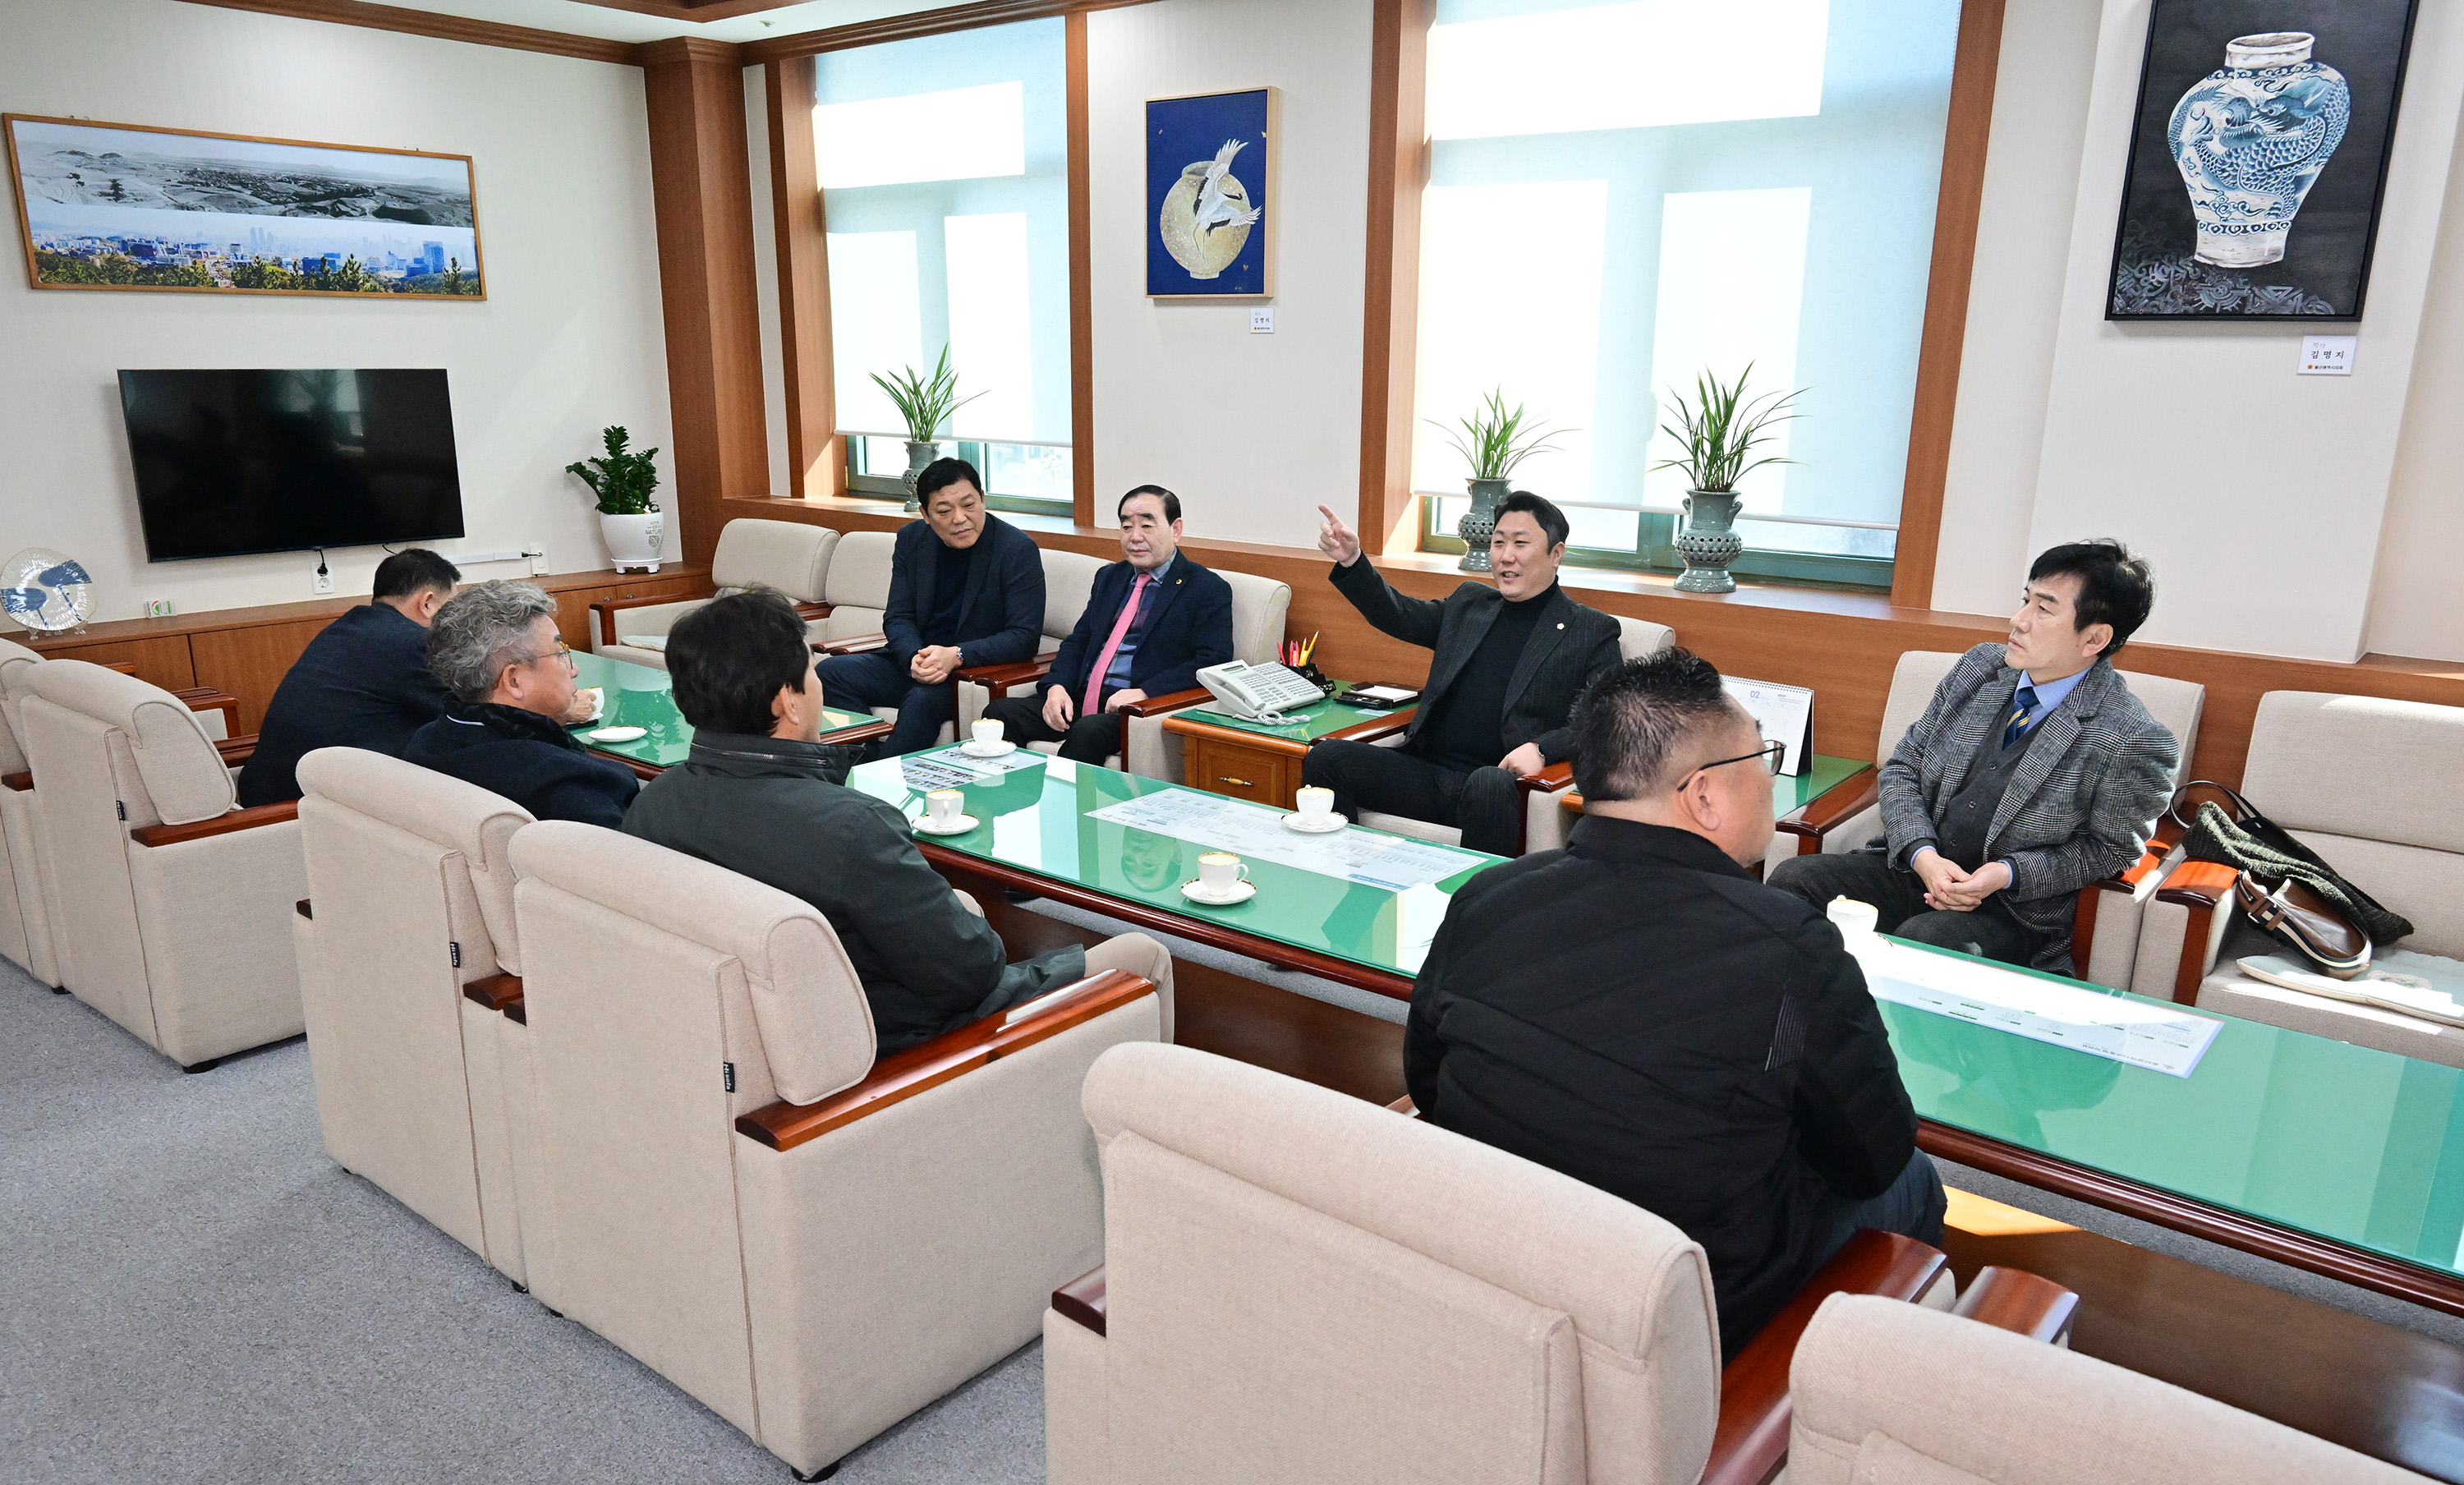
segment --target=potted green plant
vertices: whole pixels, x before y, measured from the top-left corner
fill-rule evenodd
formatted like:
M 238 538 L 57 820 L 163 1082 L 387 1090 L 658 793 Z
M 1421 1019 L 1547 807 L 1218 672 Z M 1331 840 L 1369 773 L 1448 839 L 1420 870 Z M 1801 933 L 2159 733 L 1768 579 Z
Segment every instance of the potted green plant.
M 870 376 L 893 403 L 906 426 L 909 464 L 902 480 L 907 494 L 905 509 L 912 512 L 921 509 L 915 494 L 918 476 L 935 457 L 937 433 L 957 408 L 984 393 L 960 398 L 957 395 L 957 378 L 950 364 L 950 350 L 946 342 L 929 380 L 911 366 L 887 377 L 877 371 Z
M 1548 440 L 1562 431 L 1527 421 L 1527 410 L 1520 403 L 1509 411 L 1503 403 L 1502 387 L 1485 394 L 1479 409 L 1452 429 L 1433 419 L 1426 420 L 1441 430 L 1472 470 L 1466 483 L 1472 499 L 1472 508 L 1458 521 L 1457 528 L 1467 548 L 1458 569 L 1482 573 L 1491 570 L 1489 549 L 1499 503 L 1508 495 L 1511 472 L 1529 457 L 1556 448 Z
M 1771 454 L 1752 456 L 1752 450 L 1771 440 L 1771 426 L 1799 416 L 1792 406 L 1803 389 L 1748 399 L 1744 392 L 1752 368 L 1749 362 L 1732 383 L 1724 383 L 1707 368 L 1699 374 L 1693 404 L 1672 389 L 1669 408 L 1675 422 L 1661 424 L 1661 431 L 1677 440 L 1683 451 L 1679 456 L 1659 461 L 1653 469 L 1680 469 L 1687 479 L 1683 526 L 1674 543 L 1687 568 L 1674 586 L 1681 591 L 1728 593 L 1737 586 L 1727 568 L 1743 550 L 1743 540 L 1731 529 L 1743 503 L 1733 488 L 1749 472 L 1768 464 L 1799 462 Z
M 603 536 L 617 572 L 637 566 L 655 573 L 662 563 L 664 516 L 652 497 L 660 480 L 653 461 L 659 450 L 628 451 L 628 432 L 620 425 L 604 429 L 605 455 L 567 465 L 566 472 L 580 477 L 593 493 Z

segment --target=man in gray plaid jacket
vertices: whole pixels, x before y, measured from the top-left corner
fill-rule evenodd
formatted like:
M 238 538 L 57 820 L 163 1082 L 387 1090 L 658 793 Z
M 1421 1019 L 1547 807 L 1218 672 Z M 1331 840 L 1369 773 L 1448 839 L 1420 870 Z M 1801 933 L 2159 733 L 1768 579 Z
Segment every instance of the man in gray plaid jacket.
M 1886 832 L 1859 853 L 1793 857 L 1774 870 L 1770 884 L 1821 906 L 1839 895 L 1875 905 L 1881 931 L 2000 961 L 2071 975 L 2070 940 L 2078 892 L 2136 861 L 2170 794 L 2179 743 L 2135 698 L 2110 662 L 2153 607 L 2148 565 L 2118 543 L 2101 541 L 2056 546 L 2035 560 L 2006 643 L 1978 646 L 1961 658 L 1879 772 L 1880 808 Z

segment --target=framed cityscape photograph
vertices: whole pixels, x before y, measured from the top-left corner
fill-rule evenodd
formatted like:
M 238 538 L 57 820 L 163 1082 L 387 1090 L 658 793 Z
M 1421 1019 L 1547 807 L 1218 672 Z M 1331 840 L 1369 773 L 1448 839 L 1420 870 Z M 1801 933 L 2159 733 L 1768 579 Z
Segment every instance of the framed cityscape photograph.
M 2109 287 L 2107 320 L 2352 320 L 2362 313 L 2417 0 L 2153 0 Z
M 1155 298 L 1264 299 L 1272 294 L 1272 149 L 1276 109 L 1275 89 L 1261 89 L 1148 100 L 1146 107 L 1148 294 Z
M 30 283 L 36 289 L 326 295 L 475 301 L 485 298 L 471 157 L 5 114 L 4 124 Z

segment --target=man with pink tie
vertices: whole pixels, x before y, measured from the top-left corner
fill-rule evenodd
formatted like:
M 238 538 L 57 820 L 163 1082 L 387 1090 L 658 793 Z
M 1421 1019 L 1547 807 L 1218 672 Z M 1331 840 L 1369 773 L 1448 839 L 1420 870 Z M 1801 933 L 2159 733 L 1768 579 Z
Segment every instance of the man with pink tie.
M 1125 561 L 1104 568 L 1092 582 L 1089 607 L 1057 653 L 1042 692 L 995 700 L 983 715 L 1003 724 L 1005 738 L 1015 742 L 1060 742 L 1063 758 L 1099 765 L 1122 747 L 1121 709 L 1145 698 L 1192 688 L 1199 669 L 1232 659 L 1231 589 L 1221 578 L 1177 550 L 1182 525 L 1179 498 L 1158 485 L 1141 485 L 1123 497 L 1117 508 Z

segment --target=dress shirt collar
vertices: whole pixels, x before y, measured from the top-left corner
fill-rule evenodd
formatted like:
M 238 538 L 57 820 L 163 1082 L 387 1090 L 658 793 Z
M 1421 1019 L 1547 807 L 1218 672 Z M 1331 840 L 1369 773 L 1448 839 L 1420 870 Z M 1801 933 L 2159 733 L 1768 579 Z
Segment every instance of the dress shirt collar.
M 1689 831 L 1602 815 L 1587 814 L 1575 822 L 1569 837 L 1568 853 L 1579 857 L 1629 864 L 1665 863 L 1682 869 L 1712 872 L 1750 879 L 1750 874 L 1728 857 L 1710 839 Z
M 2033 687 L 2036 698 L 2036 712 L 2038 716 L 2048 714 L 2061 703 L 2095 668 L 2093 663 L 2089 668 L 2057 680 L 2042 683 L 2034 682 L 2022 672 L 2017 685 Z
M 1133 590 L 1134 591 L 1137 576 L 1144 575 L 1151 579 L 1153 586 L 1159 588 L 1164 579 L 1178 560 L 1177 552 L 1163 564 L 1150 571 L 1138 568 L 1132 564 Z

